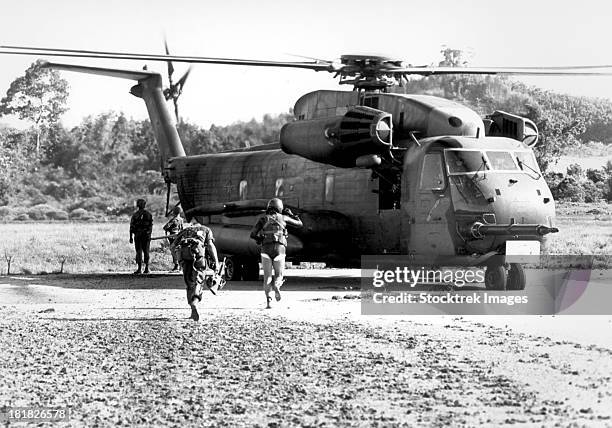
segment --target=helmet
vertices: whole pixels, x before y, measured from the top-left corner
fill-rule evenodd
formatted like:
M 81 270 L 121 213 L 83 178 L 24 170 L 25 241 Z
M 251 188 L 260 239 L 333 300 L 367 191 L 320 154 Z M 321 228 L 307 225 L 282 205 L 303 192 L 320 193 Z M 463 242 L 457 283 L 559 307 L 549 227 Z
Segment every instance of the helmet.
M 138 208 L 143 209 L 144 209 L 146 205 L 146 201 L 143 199 L 137 199 L 136 204 Z
M 282 201 L 278 198 L 274 198 L 270 199 L 267 205 L 268 210 L 272 209 L 280 213 L 283 211 L 283 205 Z

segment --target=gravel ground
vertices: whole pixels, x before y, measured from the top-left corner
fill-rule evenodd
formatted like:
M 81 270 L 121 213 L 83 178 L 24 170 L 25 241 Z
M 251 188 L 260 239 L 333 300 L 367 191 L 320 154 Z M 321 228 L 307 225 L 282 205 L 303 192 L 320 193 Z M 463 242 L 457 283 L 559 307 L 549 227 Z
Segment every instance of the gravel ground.
M 360 317 L 356 292 L 286 291 L 281 305 L 268 312 L 262 309 L 262 292 L 228 288 L 218 297 L 206 300 L 199 324 L 186 319 L 189 313 L 178 276 L 171 287 L 145 289 L 121 287 L 120 276 L 92 289 L 67 286 L 0 284 L 0 295 L 11 304 L 0 305 L 0 413 L 12 406 L 66 406 L 72 408 L 71 425 L 102 426 L 132 425 L 219 426 L 386 426 L 511 425 L 612 426 L 612 350 L 608 347 L 584 344 L 520 332 L 459 317 L 431 320 L 426 317 Z

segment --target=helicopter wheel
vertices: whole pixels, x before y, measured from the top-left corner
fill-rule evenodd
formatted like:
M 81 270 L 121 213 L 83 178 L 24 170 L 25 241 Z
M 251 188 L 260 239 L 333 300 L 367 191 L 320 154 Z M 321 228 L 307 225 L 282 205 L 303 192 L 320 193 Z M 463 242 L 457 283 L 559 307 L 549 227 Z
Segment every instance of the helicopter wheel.
M 248 259 L 242 263 L 243 280 L 248 281 L 255 281 L 259 280 L 259 270 L 260 272 L 259 262 L 255 259 Z
M 227 256 L 225 264 L 225 277 L 226 281 L 237 281 L 241 279 L 241 265 L 237 261 L 235 257 Z
M 485 272 L 485 283 L 486 289 L 493 290 L 506 290 L 508 281 L 508 275 L 504 265 L 488 265 Z
M 524 270 L 521 264 L 515 263 L 511 263 L 510 268 L 508 273 L 507 284 L 507 290 L 524 290 L 526 285 L 526 278 Z

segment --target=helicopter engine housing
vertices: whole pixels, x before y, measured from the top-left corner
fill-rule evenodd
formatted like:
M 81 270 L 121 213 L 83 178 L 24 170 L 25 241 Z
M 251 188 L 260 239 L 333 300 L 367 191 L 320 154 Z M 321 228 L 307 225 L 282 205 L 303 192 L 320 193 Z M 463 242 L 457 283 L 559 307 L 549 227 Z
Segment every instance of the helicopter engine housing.
M 364 156 L 382 154 L 387 152 L 392 146 L 392 115 L 386 112 L 365 106 L 352 106 L 344 115 L 306 120 L 300 120 L 286 124 L 281 128 L 280 143 L 282 149 L 285 153 L 298 155 L 313 161 L 341 167 L 352 167 L 359 166 Z

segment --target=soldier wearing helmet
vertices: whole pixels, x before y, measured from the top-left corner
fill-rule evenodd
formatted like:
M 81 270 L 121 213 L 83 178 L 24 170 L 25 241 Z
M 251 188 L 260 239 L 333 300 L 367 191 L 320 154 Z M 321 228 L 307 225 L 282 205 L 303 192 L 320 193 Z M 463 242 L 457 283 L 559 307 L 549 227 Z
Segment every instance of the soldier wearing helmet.
M 145 266 L 144 271 L 145 275 L 149 273 L 149 252 L 153 222 L 151 213 L 145 209 L 146 203 L 145 199 L 138 199 L 136 203 L 138 210 L 132 215 L 130 223 L 130 237 L 129 242 L 135 245 L 137 269 L 133 274 L 139 274 L 143 273 L 142 269 L 143 257 Z
M 163 226 L 163 228 L 167 235 L 176 235 L 183 230 L 183 219 L 180 214 L 182 210 L 176 205 L 170 212 L 171 217 L 169 221 Z M 176 236 L 172 237 L 168 237 L 167 239 L 171 249 L 171 253 L 173 262 L 173 266 L 172 271 L 176 271 L 179 270 L 179 265 L 177 255 L 173 245 L 176 238 Z
M 297 227 L 303 227 L 302 221 L 287 208 L 284 208 L 281 200 L 277 198 L 273 198 L 268 202 L 265 214 L 259 218 L 252 230 L 250 235 L 261 247 L 261 258 L 264 274 L 264 290 L 266 298 L 266 308 L 270 308 L 271 299 L 270 294 L 271 289 L 273 289 L 277 301 L 281 300 L 280 289 L 283 283 L 283 275 L 285 260 L 288 233 L 287 230 L 287 225 L 291 225 Z
M 216 273 L 213 279 L 221 279 L 222 274 L 217 252 L 212 231 L 207 227 L 199 223 L 195 216 L 176 237 L 173 245 L 176 249 L 177 253 L 177 257 L 183 269 L 183 275 L 187 289 L 187 299 L 191 309 L 191 319 L 198 322 L 199 316 L 197 305 L 203 300 L 203 287 L 206 286 L 214 295 L 218 289 L 224 285 L 224 279 L 221 284 L 214 281 L 210 283 L 206 281 L 207 269 L 208 268 Z

